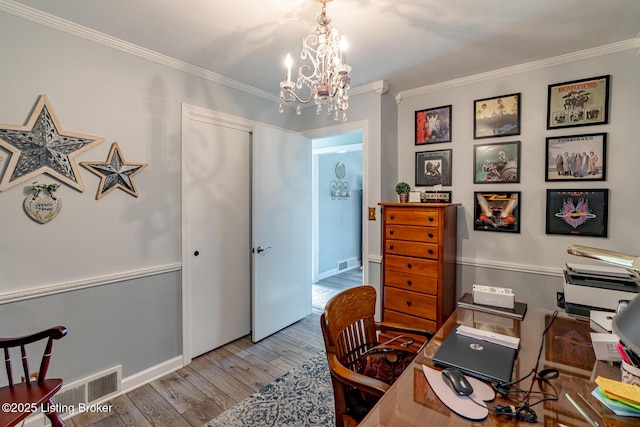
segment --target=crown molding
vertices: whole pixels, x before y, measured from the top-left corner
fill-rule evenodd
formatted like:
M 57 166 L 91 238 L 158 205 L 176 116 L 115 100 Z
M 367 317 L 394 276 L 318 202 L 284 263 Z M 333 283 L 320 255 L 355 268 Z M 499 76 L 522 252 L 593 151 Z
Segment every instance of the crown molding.
M 509 67 L 439 83 L 405 91 L 399 93 L 396 98 L 396 102 L 400 103 L 402 99 L 456 87 L 488 80 L 541 69 L 596 57 L 632 49 L 637 49 L 640 42 L 639 37 L 636 38 L 580 51 Z

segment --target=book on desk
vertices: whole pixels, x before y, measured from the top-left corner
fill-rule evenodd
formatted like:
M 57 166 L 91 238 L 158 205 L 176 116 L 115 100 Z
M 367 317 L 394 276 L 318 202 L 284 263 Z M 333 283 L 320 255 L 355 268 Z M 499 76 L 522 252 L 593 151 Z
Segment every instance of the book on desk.
M 474 303 L 472 294 L 468 292 L 467 293 L 463 293 L 458 301 L 458 307 L 505 316 L 520 320 L 524 319 L 527 309 L 527 305 L 526 303 L 515 301 L 513 309 L 492 306 Z

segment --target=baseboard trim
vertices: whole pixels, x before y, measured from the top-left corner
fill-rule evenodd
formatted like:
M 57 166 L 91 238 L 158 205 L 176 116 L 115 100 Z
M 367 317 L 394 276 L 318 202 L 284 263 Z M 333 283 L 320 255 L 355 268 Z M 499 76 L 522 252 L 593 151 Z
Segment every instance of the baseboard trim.
M 122 390 L 120 394 L 125 394 L 137 388 L 173 372 L 183 367 L 183 356 L 180 355 L 127 377 L 122 380 Z

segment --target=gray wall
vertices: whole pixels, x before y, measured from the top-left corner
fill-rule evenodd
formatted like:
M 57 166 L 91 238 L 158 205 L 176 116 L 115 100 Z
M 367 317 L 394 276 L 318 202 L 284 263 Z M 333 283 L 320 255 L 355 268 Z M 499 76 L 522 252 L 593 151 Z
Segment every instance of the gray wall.
M 40 94 L 47 94 L 64 131 L 84 133 L 104 137 L 103 143 L 77 157 L 77 161 L 105 161 L 112 143 L 118 141 L 126 162 L 148 162 L 148 167 L 133 178 L 140 193 L 138 199 L 118 189 L 96 201 L 99 178 L 80 166 L 80 173 L 87 189 L 82 193 L 63 184 L 57 192 L 64 202 L 59 216 L 46 225 L 35 223 L 22 210 L 23 199 L 30 193 L 30 181 L 0 193 L 0 298 L 0 336 L 15 336 L 59 324 L 69 327 L 69 335 L 56 345 L 51 372 L 62 376 L 67 383 L 121 363 L 125 377 L 182 354 L 182 326 L 180 274 L 180 173 L 181 105 L 186 103 L 290 129 L 298 119 L 291 110 L 280 115 L 276 103 L 224 86 L 209 78 L 204 78 L 97 43 L 0 11 L 0 123 L 24 125 Z M 21 291 L 36 292 L 51 287 L 88 287 L 11 303 L 6 297 Z M 39 176 L 36 181 L 44 183 L 56 182 L 48 176 Z M 0 169 L 6 164 L 8 153 L 1 151 Z
M 360 244 L 362 213 L 362 151 L 351 151 L 344 153 L 320 154 L 318 160 L 318 176 L 319 190 L 318 205 L 319 213 L 318 217 L 319 241 L 319 274 L 328 273 L 336 273 L 337 263 L 352 258 L 360 259 Z M 332 197 L 329 190 L 329 186 L 332 181 L 340 181 L 348 183 L 351 195 L 350 197 L 341 199 Z M 334 168 L 339 161 L 346 166 L 346 173 L 344 179 L 337 179 Z
M 517 299 L 550 308 L 555 306 L 556 292 L 562 288 L 560 273 L 566 262 L 589 263 L 586 259 L 567 255 L 566 248 L 572 244 L 599 247 L 636 254 L 640 253 L 640 230 L 636 219 L 640 201 L 635 195 L 640 177 L 638 162 L 640 155 L 638 110 L 640 58 L 634 49 L 597 56 L 583 55 L 571 62 L 555 61 L 488 76 L 424 88 L 423 92 L 403 97 L 399 107 L 398 125 L 399 153 L 398 165 L 399 179 L 414 183 L 415 152 L 451 148 L 453 160 L 452 186 L 443 188 L 452 191 L 454 202 L 460 203 L 458 229 L 458 257 L 459 261 L 458 292 L 469 291 L 474 283 L 515 288 Z M 546 129 L 547 87 L 551 84 L 597 76 L 611 74 L 610 124 L 550 130 Z M 610 189 L 608 238 L 545 234 L 546 189 L 564 189 L 606 188 Z M 608 132 L 607 180 L 596 182 L 545 182 L 545 137 Z M 473 144 L 507 141 L 522 141 L 521 180 L 519 184 L 473 185 Z M 522 131 L 520 136 L 473 140 L 473 100 L 521 92 Z M 519 234 L 473 231 L 473 191 L 511 191 L 521 191 L 521 230 Z M 452 104 L 453 142 L 418 146 L 414 145 L 414 111 L 448 104 Z

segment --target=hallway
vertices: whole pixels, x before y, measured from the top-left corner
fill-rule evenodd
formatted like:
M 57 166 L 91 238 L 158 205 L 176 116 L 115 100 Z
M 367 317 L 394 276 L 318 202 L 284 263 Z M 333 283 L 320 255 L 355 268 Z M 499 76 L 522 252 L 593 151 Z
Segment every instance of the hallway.
M 313 297 L 312 305 L 314 314 L 321 314 L 327 301 L 342 290 L 357 286 L 363 284 L 363 271 L 361 267 L 357 267 L 352 269 L 327 278 L 323 279 L 316 283 L 312 284 L 312 293 Z

